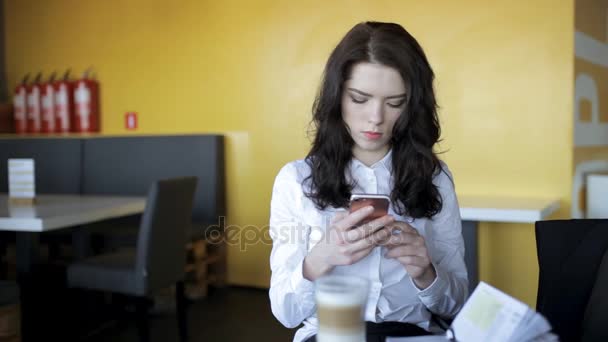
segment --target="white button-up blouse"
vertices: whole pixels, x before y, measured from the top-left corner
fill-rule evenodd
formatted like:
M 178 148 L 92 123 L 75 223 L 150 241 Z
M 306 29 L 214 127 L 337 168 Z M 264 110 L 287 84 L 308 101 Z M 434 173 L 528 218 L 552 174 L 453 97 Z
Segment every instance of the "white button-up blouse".
M 468 283 L 464 257 L 464 244 L 461 232 L 461 219 L 451 174 L 446 165 L 442 162 L 442 170 L 435 175 L 434 184 L 438 187 L 443 203 L 442 210 L 430 219 L 424 218 L 415 219 L 397 215 L 391 205 L 388 212 L 398 220 L 407 222 L 416 229 L 425 239 L 428 252 L 438 277 L 428 288 L 421 290 L 416 287 L 403 265 L 396 260 L 384 257 L 385 247 L 375 247 L 369 255 L 352 265 L 335 267 L 330 273 L 366 277 L 370 282 L 370 290 L 364 319 L 373 322 L 394 321 L 412 323 L 430 331 L 436 331 L 437 327 L 431 323 L 431 312 L 443 317 L 454 317 L 466 300 Z M 279 172 L 274 183 L 271 203 L 270 232 L 273 244 L 270 260 L 272 274 L 269 294 L 273 314 L 286 327 L 293 328 L 304 322 L 303 327 L 297 331 L 293 341 L 299 342 L 316 333 L 318 324 L 314 299 L 314 284 L 303 277 L 302 265 L 305 257 L 323 236 L 331 218 L 339 209 L 330 207 L 325 210 L 318 210 L 312 201 L 303 194 L 302 183 L 310 173 L 310 168 L 303 159 L 286 164 Z M 346 171 L 347 179 L 355 180 L 356 186 L 352 193 L 391 194 L 392 175 L 391 151 L 382 160 L 369 167 L 353 158 Z

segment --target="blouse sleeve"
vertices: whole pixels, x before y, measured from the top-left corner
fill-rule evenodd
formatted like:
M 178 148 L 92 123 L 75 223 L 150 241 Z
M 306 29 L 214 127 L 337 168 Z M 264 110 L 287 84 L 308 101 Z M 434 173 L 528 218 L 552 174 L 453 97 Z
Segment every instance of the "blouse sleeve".
M 302 195 L 301 185 L 298 181 L 296 166 L 291 163 L 282 168 L 275 180 L 272 194 L 270 214 L 270 233 L 273 243 L 270 259 L 270 265 L 272 274 L 269 293 L 272 311 L 275 317 L 286 327 L 292 328 L 297 326 L 314 313 L 315 309 L 314 294 L 314 287 L 312 282 L 303 277 L 303 261 L 307 253 L 308 237 L 310 233 L 310 227 L 303 224 L 299 214 L 302 204 Z
M 464 241 L 462 235 L 462 227 L 459 207 L 456 195 L 452 176 L 446 165 L 442 163 L 442 169 L 435 179 L 435 183 L 438 187 L 442 200 L 442 210 L 431 219 L 432 241 L 427 241 L 427 247 L 437 274 L 435 281 L 427 288 L 419 292 L 418 296 L 430 311 L 442 317 L 450 318 L 455 316 L 463 306 L 468 294 L 468 279 L 466 267 L 464 260 Z

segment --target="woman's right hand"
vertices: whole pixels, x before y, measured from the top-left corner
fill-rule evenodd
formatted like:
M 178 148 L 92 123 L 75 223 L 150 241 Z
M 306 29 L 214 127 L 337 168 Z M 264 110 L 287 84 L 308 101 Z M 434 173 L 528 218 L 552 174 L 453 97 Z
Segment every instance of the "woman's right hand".
M 373 212 L 373 207 L 368 206 L 351 213 L 339 213 L 330 221 L 330 226 L 321 240 L 309 253 L 305 258 L 303 264 L 303 274 L 306 279 L 312 281 L 329 272 L 336 266 L 349 265 L 353 264 L 367 256 L 374 248 L 390 238 L 392 232 L 386 226 L 395 221 L 392 216 L 387 215 L 362 225 L 359 223 Z

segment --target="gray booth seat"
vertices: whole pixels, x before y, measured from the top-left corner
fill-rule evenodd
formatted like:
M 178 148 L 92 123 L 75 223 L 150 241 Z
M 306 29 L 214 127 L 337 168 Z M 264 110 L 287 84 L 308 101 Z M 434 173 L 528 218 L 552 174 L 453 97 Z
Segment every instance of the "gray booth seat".
M 38 193 L 68 193 L 130 195 L 145 196 L 149 187 L 155 180 L 187 176 L 195 176 L 200 180 L 195 195 L 192 238 L 203 237 L 212 228 L 220 229 L 221 217 L 226 215 L 224 167 L 224 136 L 203 134 L 201 135 L 170 135 L 156 136 L 61 138 L 16 138 L 0 139 L 0 180 L 7 179 L 7 159 L 12 158 L 33 158 L 36 163 L 36 187 Z M 128 238 L 132 239 L 137 230 L 139 216 L 105 223 L 114 226 L 127 225 L 132 228 Z M 65 237 L 59 232 L 52 238 L 47 234 L 43 234 L 44 238 L 54 241 L 63 241 Z M 7 181 L 0 181 L 0 192 L 8 192 Z M 0 242 L 7 242 L 14 239 L 14 233 L 7 237 L 3 235 Z M 0 244 L 0 253 L 4 247 Z
M 35 166 L 36 193 L 71 194 L 80 193 L 82 184 L 81 176 L 82 156 L 82 146 L 81 139 L 73 138 L 9 138 L 0 140 L 0 192 L 8 193 L 8 159 L 15 158 L 30 158 L 35 160 Z M 58 243 L 71 237 L 61 234 L 45 234 L 43 241 L 51 244 L 50 255 L 56 255 L 58 251 Z M 0 232 L 0 261 L 5 254 L 6 244 L 15 242 L 14 233 L 8 232 Z M 5 273 L 4 269 L 0 273 Z
M 31 158 L 35 160 L 36 183 L 36 192 L 41 193 L 67 194 L 80 193 L 81 185 L 82 144 L 80 139 L 66 138 L 25 138 L 21 139 L 0 139 L 0 192 L 8 193 L 8 158 Z
M 193 235 L 200 236 L 211 226 L 219 224 L 219 217 L 226 215 L 224 171 L 224 141 L 222 135 L 187 135 L 183 136 L 152 136 L 114 137 L 87 139 L 83 140 L 83 179 L 82 194 L 115 194 L 145 196 L 152 183 L 160 179 L 193 176 L 197 177 L 199 181 L 194 200 L 193 219 Z M 128 224 L 133 225 L 137 220 L 131 220 Z
M 224 140 L 222 135 L 164 135 L 159 136 L 105 137 L 83 138 L 16 138 L 0 139 L 0 180 L 8 180 L 7 162 L 8 158 L 34 158 L 36 165 L 36 189 L 38 193 L 72 194 L 76 193 L 91 194 L 117 194 L 145 196 L 149 187 L 154 181 L 165 178 L 188 176 L 196 176 L 199 180 L 199 185 L 196 193 L 193 214 L 193 222 L 203 224 L 218 223 L 218 216 L 226 216 L 224 168 Z M 0 192 L 8 192 L 8 181 L 0 181 Z

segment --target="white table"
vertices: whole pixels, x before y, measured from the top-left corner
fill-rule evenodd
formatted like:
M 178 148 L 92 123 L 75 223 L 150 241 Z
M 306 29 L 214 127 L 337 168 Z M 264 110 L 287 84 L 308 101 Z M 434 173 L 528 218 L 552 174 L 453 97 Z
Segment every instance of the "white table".
M 545 219 L 559 209 L 560 203 L 558 199 L 542 198 L 514 197 L 484 196 L 473 196 L 459 195 L 458 197 L 463 227 L 463 235 L 465 242 L 465 261 L 467 268 L 469 279 L 469 292 L 470 294 L 479 282 L 478 267 L 478 245 L 477 228 L 479 222 L 529 223 L 533 223 L 537 221 Z
M 91 195 L 37 195 L 34 205 L 14 205 L 9 202 L 7 194 L 0 194 L 0 230 L 17 232 L 17 270 L 19 274 L 24 275 L 28 274 L 32 265 L 38 258 L 38 233 L 57 230 L 108 219 L 141 213 L 145 210 L 146 197 L 105 196 Z
M 555 199 L 550 199 L 518 197 L 462 196 L 458 196 L 462 220 L 473 221 L 504 222 L 515 223 L 532 223 L 546 218 L 560 208 L 559 200 Z
M 15 205 L 8 203 L 8 198 L 6 194 L 0 194 L 0 230 L 4 230 L 24 232 L 44 232 L 97 221 L 140 213 L 144 210 L 146 199 L 141 197 L 105 196 L 75 195 L 38 195 L 34 205 Z
M 44 290 L 34 278 L 36 276 L 32 269 L 39 259 L 39 234 L 108 219 L 141 213 L 145 210 L 146 197 L 101 196 L 83 195 L 37 195 L 34 205 L 16 205 L 9 202 L 7 194 L 0 194 L 0 231 L 16 231 L 17 274 L 20 285 L 23 339 L 28 341 L 28 336 L 33 329 L 38 326 L 36 313 L 36 302 L 32 300 Z M 76 229 L 72 235 L 76 255 L 85 255 L 88 244 L 87 234 L 83 233 L 84 229 Z

